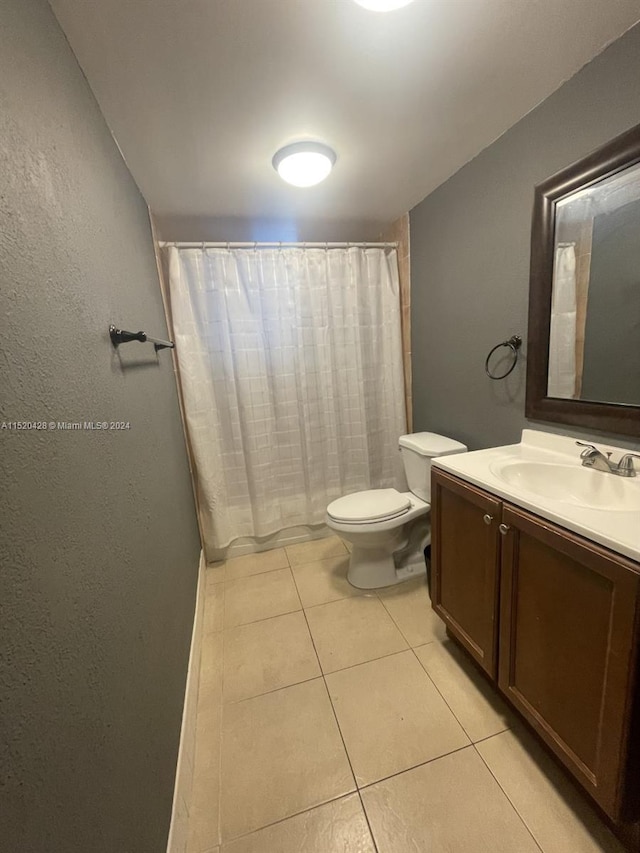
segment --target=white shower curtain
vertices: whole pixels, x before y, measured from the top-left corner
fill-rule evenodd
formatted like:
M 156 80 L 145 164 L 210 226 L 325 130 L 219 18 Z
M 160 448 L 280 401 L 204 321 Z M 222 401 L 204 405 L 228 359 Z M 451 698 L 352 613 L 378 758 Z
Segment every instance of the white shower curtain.
M 320 249 L 309 248 L 199 249 L 169 247 L 169 271 L 171 307 L 190 440 L 195 461 L 202 526 L 207 556 L 211 559 L 238 537 L 264 537 L 294 526 L 324 523 L 326 505 L 338 496 L 363 489 L 404 485 L 396 440 L 406 429 L 404 399 L 397 252 L 376 248 Z
M 575 248 L 573 244 L 557 246 L 555 256 L 549 342 L 549 359 L 547 397 L 570 398 L 575 397 L 576 371 L 576 263 Z

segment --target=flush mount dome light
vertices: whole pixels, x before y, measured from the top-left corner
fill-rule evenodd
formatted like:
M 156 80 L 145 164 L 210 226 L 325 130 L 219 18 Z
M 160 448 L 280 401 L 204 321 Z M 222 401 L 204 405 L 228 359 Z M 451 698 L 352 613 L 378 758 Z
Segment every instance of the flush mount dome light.
M 275 169 L 283 180 L 295 186 L 302 187 L 308 187 L 320 183 L 328 176 L 336 160 L 336 154 L 331 148 L 320 143 L 310 142 L 298 142 L 284 147 L 275 154 L 272 162 Z
M 354 0 L 361 6 L 369 10 L 382 12 L 391 11 L 407 5 L 414 0 Z

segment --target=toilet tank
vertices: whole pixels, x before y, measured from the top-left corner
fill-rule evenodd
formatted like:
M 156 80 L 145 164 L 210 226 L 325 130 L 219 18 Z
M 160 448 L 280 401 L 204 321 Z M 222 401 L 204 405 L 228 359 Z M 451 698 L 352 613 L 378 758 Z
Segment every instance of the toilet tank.
M 399 447 L 409 488 L 412 493 L 426 502 L 430 503 L 431 499 L 430 471 L 432 458 L 467 452 L 467 447 L 458 441 L 438 434 L 427 432 L 419 432 L 399 437 Z

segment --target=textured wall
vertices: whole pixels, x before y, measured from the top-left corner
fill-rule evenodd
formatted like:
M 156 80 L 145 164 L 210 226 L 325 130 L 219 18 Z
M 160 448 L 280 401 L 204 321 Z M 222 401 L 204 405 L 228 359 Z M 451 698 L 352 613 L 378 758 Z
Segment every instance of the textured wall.
M 162 335 L 166 332 L 145 204 L 128 172 L 46 0 L 0 0 L 0 302 L 2 362 L 1 416 L 4 421 L 129 421 L 130 431 L 0 431 L 2 555 L 0 637 L 0 849 L 17 853 L 159 853 L 166 846 L 192 619 L 199 547 L 170 354 L 155 356 L 151 345 L 132 344 L 115 354 L 106 333 L 109 321 Z
M 414 429 L 428 429 L 450 435 L 475 448 L 516 442 L 524 426 L 525 356 L 508 380 L 494 383 L 484 375 L 484 360 L 491 346 L 518 332 L 526 339 L 531 217 L 534 185 L 640 122 L 640 24 L 611 46 L 493 144 L 411 211 L 412 334 Z M 557 425 L 530 424 L 538 428 L 562 432 Z M 574 435 L 580 431 L 573 427 L 564 431 Z

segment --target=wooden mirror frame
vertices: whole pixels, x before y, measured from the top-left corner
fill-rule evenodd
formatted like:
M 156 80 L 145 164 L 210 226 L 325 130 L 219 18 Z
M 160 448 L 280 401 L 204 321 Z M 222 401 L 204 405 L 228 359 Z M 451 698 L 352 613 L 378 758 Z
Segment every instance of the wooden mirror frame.
M 555 245 L 556 203 L 567 195 L 591 185 L 640 162 L 640 124 L 536 186 L 532 222 L 529 303 L 526 399 L 525 413 L 527 418 L 560 423 L 636 437 L 640 437 L 640 406 L 547 397 L 551 306 Z

